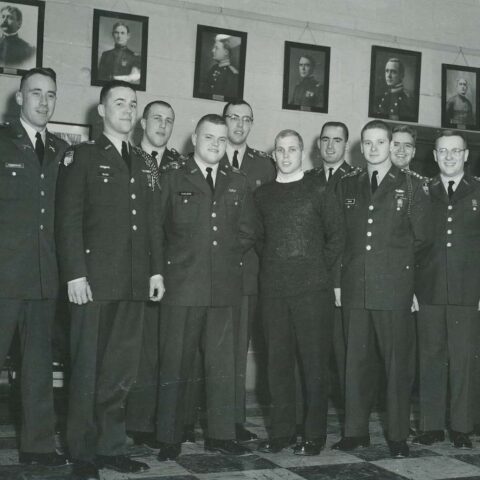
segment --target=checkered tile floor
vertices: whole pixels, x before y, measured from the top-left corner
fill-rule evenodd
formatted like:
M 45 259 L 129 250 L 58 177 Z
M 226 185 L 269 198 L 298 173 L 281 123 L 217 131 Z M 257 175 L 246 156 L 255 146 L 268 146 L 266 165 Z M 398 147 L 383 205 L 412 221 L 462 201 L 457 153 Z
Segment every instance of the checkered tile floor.
M 131 447 L 130 454 L 150 464 L 150 471 L 136 475 L 119 474 L 105 469 L 101 471 L 102 480 L 124 480 L 131 479 L 154 480 L 201 480 L 205 479 L 232 480 L 248 479 L 253 480 L 392 480 L 402 479 L 423 480 L 455 479 L 480 480 L 480 438 L 474 438 L 474 450 L 456 450 L 448 441 L 431 447 L 411 446 L 410 458 L 395 460 L 391 459 L 383 437 L 380 419 L 377 414 L 372 414 L 371 427 L 372 446 L 350 454 L 331 450 L 331 445 L 338 440 L 340 425 L 336 414 L 333 410 L 329 416 L 329 433 L 326 449 L 317 457 L 297 457 L 288 449 L 273 455 L 256 452 L 256 443 L 250 443 L 251 454 L 239 457 L 204 452 L 201 431 L 196 431 L 199 438 L 196 444 L 184 444 L 181 455 L 176 461 L 160 462 L 156 461 L 156 452 L 146 447 Z M 23 467 L 19 466 L 13 427 L 4 423 L 0 428 L 0 480 L 51 480 L 72 479 L 70 466 L 54 468 Z M 263 416 L 250 415 L 246 426 L 262 438 L 266 436 Z

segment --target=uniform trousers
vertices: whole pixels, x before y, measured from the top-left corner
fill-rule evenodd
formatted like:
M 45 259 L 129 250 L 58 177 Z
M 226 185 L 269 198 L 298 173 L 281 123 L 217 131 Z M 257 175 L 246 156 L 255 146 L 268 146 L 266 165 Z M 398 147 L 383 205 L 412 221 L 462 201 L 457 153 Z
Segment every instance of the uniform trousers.
M 479 338 L 479 329 L 480 315 L 476 306 L 430 305 L 420 305 L 418 316 L 418 333 L 420 364 L 420 429 L 425 431 L 430 430 L 443 430 L 445 426 L 447 402 L 447 386 L 450 385 L 450 426 L 452 430 L 463 433 L 470 433 L 473 429 L 476 406 L 477 360 L 480 351 Z
M 127 399 L 126 418 L 126 426 L 128 431 L 139 432 L 154 432 L 156 420 L 156 413 L 158 386 L 158 358 L 160 307 L 159 303 L 148 302 L 145 307 L 142 341 L 142 345 L 138 370 L 136 379 L 131 389 Z
M 241 306 L 235 308 L 235 315 L 238 315 L 238 321 L 235 322 L 236 327 L 235 338 L 235 367 L 236 371 L 235 398 L 235 419 L 236 423 L 241 424 L 245 423 L 246 417 L 246 376 L 248 349 L 252 330 L 253 323 L 256 317 L 257 311 L 257 295 L 243 295 L 242 298 Z
M 344 325 L 342 307 L 335 307 L 334 311 L 333 330 L 333 348 L 337 377 L 342 404 L 344 403 L 345 391 L 345 375 L 346 353 L 345 329 Z
M 375 398 L 378 375 L 377 363 L 376 342 L 383 361 L 386 375 L 387 439 L 394 441 L 403 441 L 408 437 L 410 425 L 410 401 L 415 369 L 415 330 L 413 318 L 409 309 L 397 310 L 383 310 L 353 309 L 344 307 L 343 311 L 346 330 L 347 348 L 346 362 L 345 423 L 345 436 L 367 436 L 369 429 L 369 417 Z
M 176 306 L 161 304 L 160 353 L 160 366 L 157 420 L 157 437 L 159 441 L 172 444 L 181 442 L 185 423 L 186 403 L 185 397 L 188 383 L 192 382 L 193 377 L 192 372 L 200 346 L 205 382 L 208 434 L 210 438 L 222 440 L 235 440 L 235 373 L 234 336 L 235 332 L 233 307 L 196 307 Z
M 294 296 L 274 297 L 260 296 L 261 314 L 266 340 L 268 356 L 268 375 L 271 400 L 271 438 L 292 437 L 296 432 L 296 397 L 295 360 L 298 351 L 298 363 L 305 394 L 304 435 L 307 440 L 320 438 L 326 436 L 329 386 L 329 358 L 332 339 L 332 326 L 334 302 L 333 291 L 316 291 Z
M 131 386 L 135 380 L 139 364 L 145 303 L 138 301 L 95 301 L 82 305 L 72 305 L 71 312 L 70 344 L 71 350 L 71 370 L 67 432 L 67 440 L 71 456 L 75 460 L 91 461 L 98 455 L 112 456 L 124 454 L 126 445 L 125 410 L 125 402 Z
M 51 299 L 35 300 L 0 299 L 0 365 L 3 365 L 8 352 L 17 326 L 19 330 L 21 357 L 21 382 L 22 420 L 20 443 L 21 451 L 33 453 L 49 453 L 55 450 L 54 434 L 55 430 L 55 420 L 52 379 L 52 329 L 54 322 L 56 306 L 56 300 Z

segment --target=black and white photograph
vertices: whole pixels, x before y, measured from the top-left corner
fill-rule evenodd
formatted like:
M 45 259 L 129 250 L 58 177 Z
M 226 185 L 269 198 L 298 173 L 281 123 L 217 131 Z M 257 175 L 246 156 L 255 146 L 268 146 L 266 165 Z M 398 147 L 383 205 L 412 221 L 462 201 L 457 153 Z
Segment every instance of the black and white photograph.
M 368 115 L 372 117 L 399 121 L 418 122 L 419 108 L 419 98 L 421 67 L 421 52 L 376 46 L 372 46 L 371 58 L 370 91 Z
M 330 47 L 304 44 L 293 42 L 285 42 L 283 95 L 282 108 L 286 109 L 328 113 L 329 74 L 330 70 Z
M 195 62 L 194 85 L 193 96 L 220 101 L 226 101 L 243 98 L 246 53 L 247 43 L 247 33 L 243 32 L 202 25 L 197 25 L 197 32 Z
M 66 142 L 70 146 L 76 145 L 90 140 L 91 138 L 92 126 L 87 124 L 80 124 L 52 121 L 47 124 L 48 131 L 52 133 Z
M 42 66 L 44 16 L 45 2 L 37 0 L 14 0 L 10 1 L 0 1 L 0 73 L 17 75 L 21 75 L 28 69 Z
M 480 68 L 446 64 L 442 64 L 442 127 L 468 130 L 476 130 L 480 129 L 480 118 L 478 106 L 478 96 L 479 78 Z
M 101 86 L 111 80 L 120 80 L 128 82 L 137 90 L 146 90 L 147 64 L 148 30 L 148 17 L 95 9 L 93 20 L 92 59 L 91 72 L 91 84 Z

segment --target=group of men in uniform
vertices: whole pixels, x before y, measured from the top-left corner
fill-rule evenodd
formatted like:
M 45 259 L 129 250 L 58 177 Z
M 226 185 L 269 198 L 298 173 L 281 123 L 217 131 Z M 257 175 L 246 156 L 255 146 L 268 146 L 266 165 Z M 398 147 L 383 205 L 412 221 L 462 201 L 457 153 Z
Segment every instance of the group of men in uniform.
M 300 133 L 283 129 L 275 138 L 274 159 L 246 145 L 253 122 L 253 109 L 243 99 L 226 104 L 222 115 L 208 114 L 200 119 L 192 136 L 193 153 L 185 157 L 167 146 L 176 119 L 172 106 L 161 100 L 146 105 L 141 122 L 144 137 L 138 147 L 128 142 L 136 120 L 136 91 L 127 83 L 115 80 L 102 87 L 98 109 L 104 132 L 98 139 L 71 148 L 45 130 L 56 102 L 56 76 L 51 69 L 34 69 L 25 73 L 16 96 L 21 118 L 0 130 L 0 220 L 9 234 L 0 238 L 0 321 L 2 326 L 0 361 L 6 357 L 15 328 L 19 327 L 22 359 L 22 424 L 20 462 L 59 466 L 67 460 L 55 450 L 51 366 L 51 329 L 59 287 L 57 265 L 71 305 L 70 332 L 70 400 L 67 428 L 68 456 L 79 479 L 98 478 L 101 467 L 129 473 L 145 471 L 149 466 L 126 455 L 126 430 L 138 442 L 159 447 L 159 461 L 176 459 L 194 418 L 190 408 L 197 403 L 196 378 L 204 380 L 207 450 L 233 455 L 249 453 L 244 443 L 258 438 L 245 427 L 245 370 L 250 331 L 259 311 L 268 351 L 268 377 L 272 403 L 269 437 L 258 445 L 262 452 L 275 453 L 293 444 L 296 455 L 316 455 L 325 447 L 328 404 L 328 356 L 333 344 L 345 405 L 345 423 L 341 440 L 331 448 L 348 451 L 369 445 L 368 420 L 374 398 L 377 345 L 386 375 L 386 437 L 393 458 L 409 456 L 410 397 L 415 371 L 416 321 L 420 362 L 420 429 L 413 443 L 428 444 L 444 440 L 447 388 L 450 383 L 450 430 L 455 448 L 472 448 L 469 433 L 473 431 L 480 281 L 478 251 L 480 244 L 480 181 L 465 170 L 469 146 L 460 132 L 440 131 L 433 154 L 441 172 L 432 181 L 407 168 L 415 153 L 415 133 L 408 125 L 391 128 L 380 119 L 367 123 L 361 131 L 361 149 L 367 168 L 354 168 L 345 162 L 349 131 L 342 122 L 326 122 L 317 140 L 323 167 L 303 172 L 304 144 Z M 305 406 L 302 441 L 296 444 L 296 359 Z

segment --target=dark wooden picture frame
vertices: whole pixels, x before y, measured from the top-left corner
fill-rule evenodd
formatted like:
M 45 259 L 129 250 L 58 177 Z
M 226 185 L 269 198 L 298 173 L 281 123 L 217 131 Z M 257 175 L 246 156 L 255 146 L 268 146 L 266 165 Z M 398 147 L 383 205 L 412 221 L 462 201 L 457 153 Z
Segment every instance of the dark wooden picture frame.
M 307 44 L 285 41 L 282 109 L 307 111 L 324 113 L 328 113 L 329 93 L 330 55 L 330 47 Z
M 102 86 L 108 81 L 114 79 L 124 80 L 131 84 L 134 89 L 146 91 L 148 36 L 148 17 L 116 12 L 94 9 L 91 67 L 91 85 Z
M 65 122 L 49 121 L 47 127 L 48 131 L 53 134 L 66 141 L 70 145 L 75 145 L 87 141 L 91 139 L 92 130 L 92 126 L 88 124 L 78 124 Z
M 233 30 L 202 25 L 197 25 L 195 65 L 193 97 L 209 99 L 223 102 L 243 98 L 247 39 L 247 33 Z
M 404 122 L 418 122 L 419 110 L 421 68 L 421 52 L 378 46 L 372 46 L 371 59 L 370 88 L 368 116 Z
M 441 99 L 442 103 L 441 116 L 441 125 L 445 128 L 452 128 L 464 130 L 480 130 L 480 118 L 479 99 L 478 95 L 480 84 L 479 75 L 480 69 L 472 67 L 446 64 L 442 64 L 442 92 Z
M 0 74 L 22 75 L 31 68 L 42 67 L 45 6 L 45 1 L 35 0 L 19 0 L 4 1 L 0 1 L 0 16 L 4 25 L 0 30 Z

